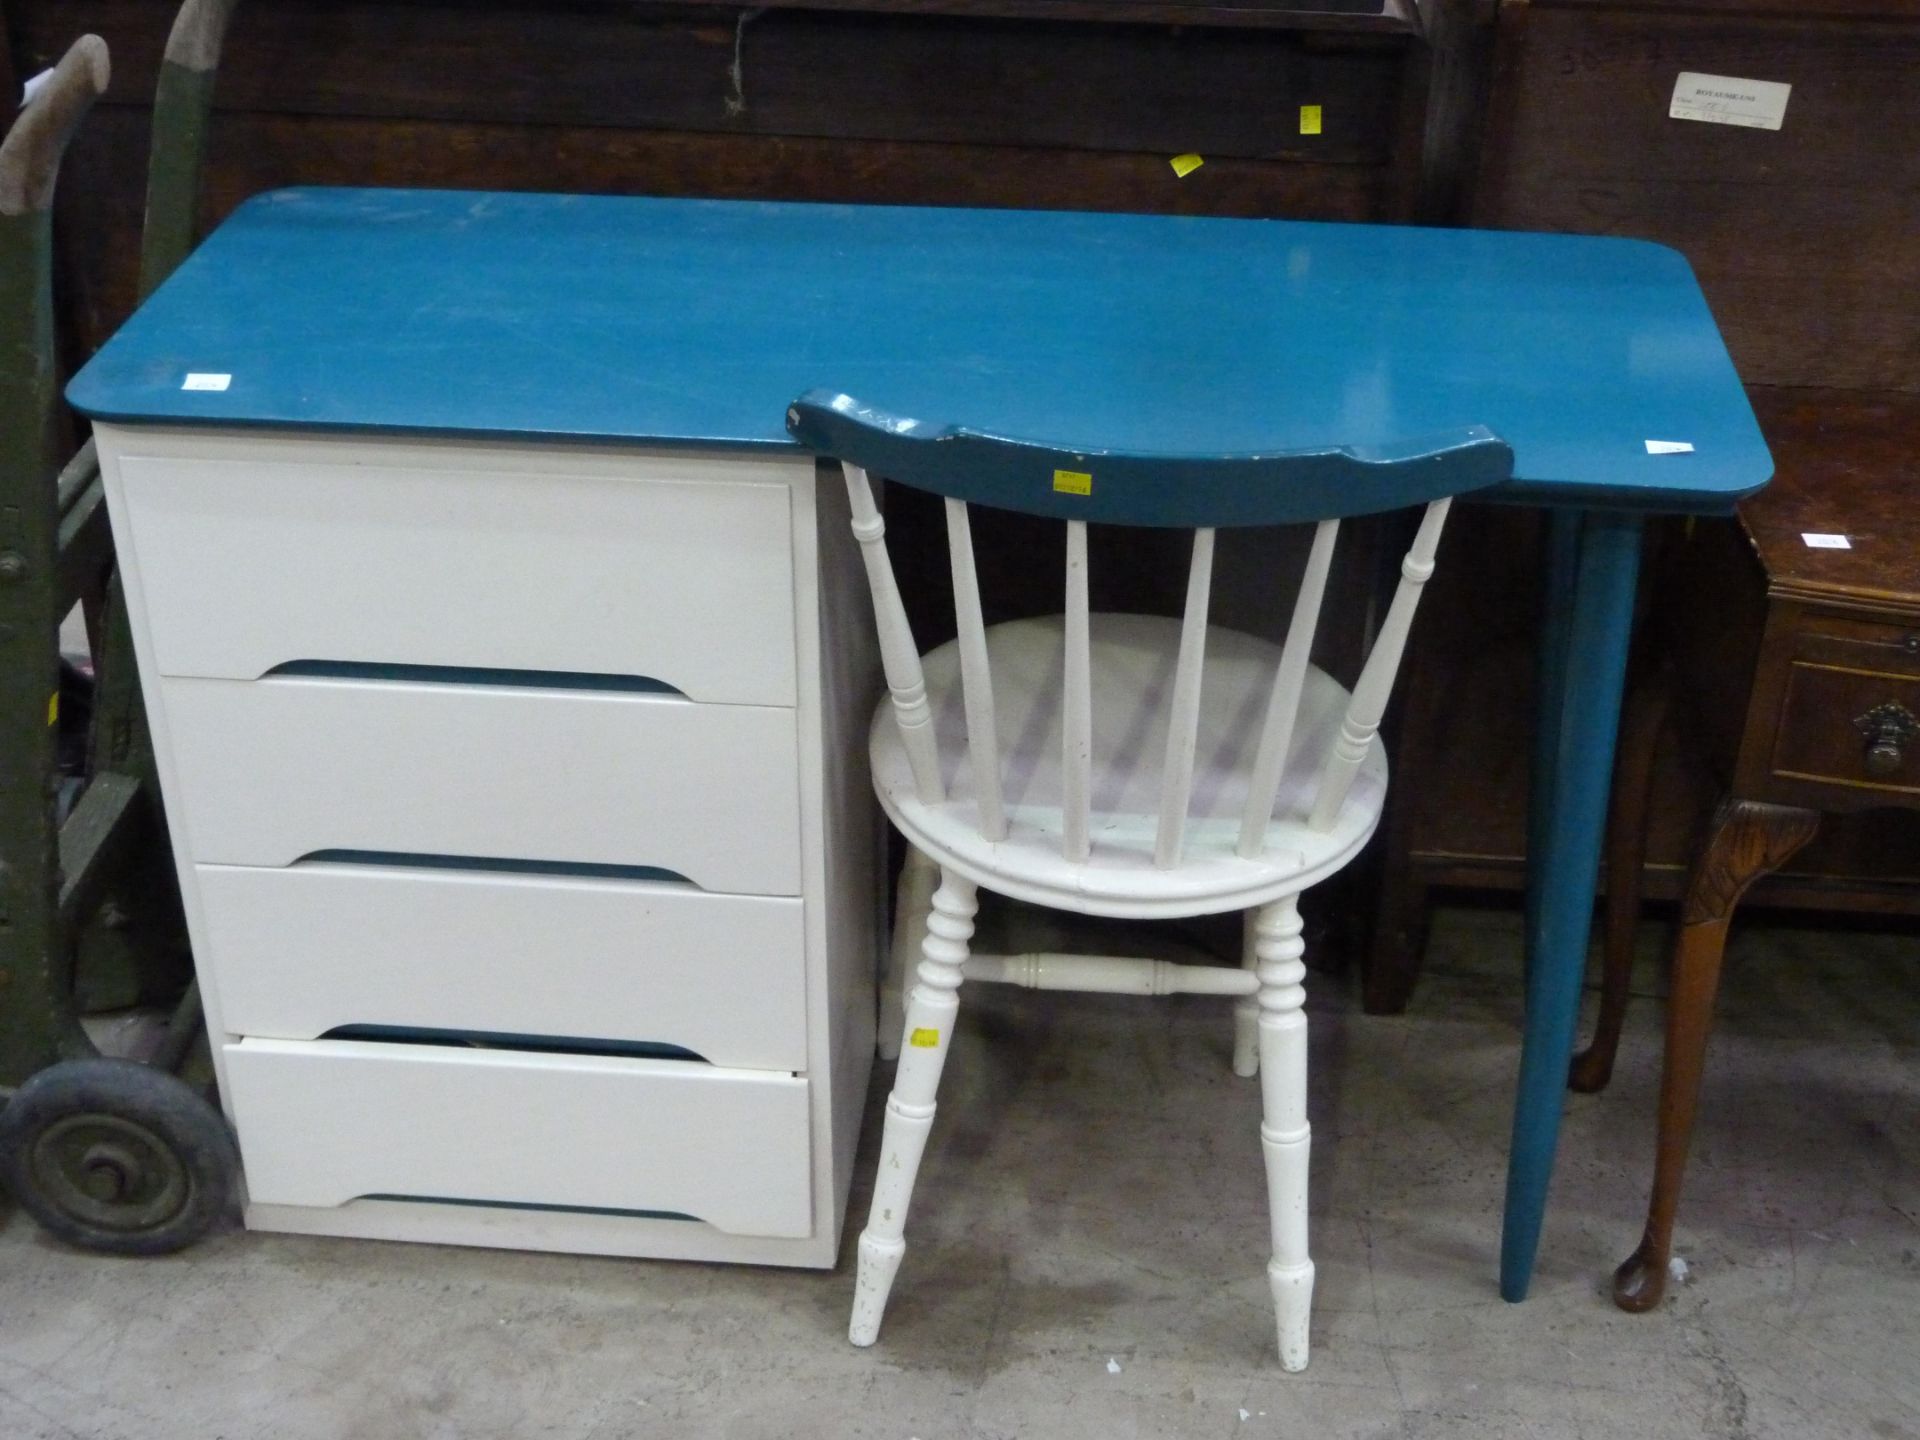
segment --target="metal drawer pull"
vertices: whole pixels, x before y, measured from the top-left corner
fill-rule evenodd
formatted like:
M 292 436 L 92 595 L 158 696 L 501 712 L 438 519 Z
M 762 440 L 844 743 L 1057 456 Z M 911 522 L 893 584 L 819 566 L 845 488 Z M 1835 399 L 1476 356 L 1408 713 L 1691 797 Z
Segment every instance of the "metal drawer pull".
M 1906 707 L 1895 702 L 1886 702 L 1874 707 L 1854 720 L 1853 725 L 1866 739 L 1865 769 L 1873 775 L 1889 775 L 1900 769 L 1904 760 L 1903 745 L 1920 733 L 1920 723 Z

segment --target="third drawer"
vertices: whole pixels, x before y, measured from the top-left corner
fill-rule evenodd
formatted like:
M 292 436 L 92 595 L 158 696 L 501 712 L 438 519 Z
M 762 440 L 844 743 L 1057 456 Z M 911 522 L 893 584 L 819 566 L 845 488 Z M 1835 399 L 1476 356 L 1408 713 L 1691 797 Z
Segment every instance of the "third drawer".
M 807 1068 L 803 903 L 800 899 L 706 894 L 686 885 L 594 878 L 573 879 L 376 865 L 312 864 L 277 870 L 224 866 L 198 866 L 203 945 L 198 964 L 228 1032 L 293 1040 L 317 1039 L 342 1029 L 467 1033 L 509 1043 L 535 1036 L 560 1043 L 637 1042 L 683 1048 L 716 1065 L 797 1072 Z

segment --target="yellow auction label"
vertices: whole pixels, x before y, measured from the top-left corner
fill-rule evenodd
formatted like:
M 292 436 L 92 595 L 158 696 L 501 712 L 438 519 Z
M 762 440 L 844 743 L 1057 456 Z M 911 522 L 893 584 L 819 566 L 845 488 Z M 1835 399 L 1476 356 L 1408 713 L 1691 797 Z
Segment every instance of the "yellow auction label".
M 920 1027 L 914 1029 L 910 1034 L 909 1042 L 912 1046 L 920 1048 L 937 1048 L 940 1039 L 939 1031 L 935 1028 Z
M 1053 489 L 1058 492 L 1084 496 L 1091 495 L 1092 477 L 1089 473 L 1055 470 L 1053 474 Z
M 1300 134 L 1305 135 L 1318 135 L 1322 133 L 1322 107 L 1318 105 L 1301 105 L 1300 110 Z

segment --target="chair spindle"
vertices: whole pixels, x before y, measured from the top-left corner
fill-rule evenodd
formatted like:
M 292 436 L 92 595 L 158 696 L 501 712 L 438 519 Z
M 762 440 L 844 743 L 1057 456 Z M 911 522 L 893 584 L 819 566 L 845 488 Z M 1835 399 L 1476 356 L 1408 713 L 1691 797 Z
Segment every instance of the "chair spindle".
M 945 506 L 971 771 L 982 836 L 990 840 L 1004 840 L 1008 833 L 1003 801 L 994 695 L 967 503 L 948 497 Z
M 1357 682 L 1322 780 L 1309 824 L 1318 832 L 1331 829 L 1376 732 L 1394 681 L 1421 592 L 1434 567 L 1434 557 L 1451 501 L 1443 499 L 1429 503 L 1401 568 L 1401 578 L 1383 624 Z
M 1318 522 L 1270 693 L 1236 852 L 1244 859 L 1261 855 L 1295 728 L 1306 674 L 1340 523 L 1335 519 Z
M 1090 855 L 1090 804 L 1092 743 L 1090 629 L 1087 563 L 1087 531 L 1085 521 L 1067 521 L 1064 635 L 1064 690 L 1062 715 L 1063 761 L 1062 797 L 1063 856 L 1071 862 L 1084 862 Z
M 1194 536 L 1162 775 L 1163 785 L 1155 849 L 1155 865 L 1169 870 L 1180 863 L 1194 772 L 1215 537 L 1213 528 L 1198 528 Z
M 896 720 L 914 777 L 916 794 L 923 804 L 938 805 L 944 800 L 935 735 L 919 651 L 915 643 L 886 548 L 885 527 L 874 500 L 866 470 L 851 464 L 842 464 L 850 502 L 853 535 L 859 543 L 875 611 L 883 667 Z

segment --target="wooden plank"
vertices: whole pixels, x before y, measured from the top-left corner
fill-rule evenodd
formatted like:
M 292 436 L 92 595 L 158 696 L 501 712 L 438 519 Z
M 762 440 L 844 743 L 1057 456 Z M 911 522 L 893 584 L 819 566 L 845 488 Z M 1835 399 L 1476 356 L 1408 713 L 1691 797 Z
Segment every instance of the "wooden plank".
M 1637 0 L 1638 8 L 1671 14 L 1694 13 L 1752 15 L 1787 15 L 1805 18 L 1838 19 L 1911 19 L 1914 15 L 1914 0 Z M 1625 7 L 1622 0 L 1534 0 L 1534 9 L 1593 10 L 1619 10 Z
M 1535 8 L 1504 69 L 1509 92 L 1475 205 L 1475 219 L 1491 225 L 1638 236 L 1674 245 L 1690 258 L 1748 383 L 1920 389 L 1920 184 L 1920 23 L 1838 23 L 1780 18 Z M 1794 86 L 1783 127 L 1776 132 L 1669 119 L 1666 113 L 1675 78 L 1683 70 L 1787 82 Z
M 765 8 L 806 8 L 824 10 L 886 11 L 1100 22 L 1187 24 L 1222 27 L 1268 27 L 1307 31 L 1361 31 L 1390 33 L 1415 28 L 1418 24 L 1416 0 L 1245 0 L 1236 4 L 1181 3 L 1177 0 L 772 0 Z M 738 10 L 737 0 L 687 0 Z
M 1008 20 L 779 11 L 734 21 L 714 11 L 578 4 L 557 18 L 547 6 L 292 0 L 236 11 L 216 92 L 219 109 L 349 117 L 634 128 L 973 144 L 1011 144 L 1377 164 L 1392 150 L 1407 41 L 1357 37 L 1334 44 L 1284 33 L 1026 23 Z M 144 104 L 152 96 L 168 8 L 140 0 L 41 1 L 20 14 L 24 53 L 36 67 L 83 23 L 115 37 L 113 100 Z M 1318 106 L 1317 131 L 1303 134 L 1304 105 Z
M 1384 213 L 1388 173 L 1380 168 L 1221 159 L 1180 180 L 1161 155 L 1050 150 L 1031 147 L 948 146 L 555 127 L 409 123 L 280 116 L 226 116 L 216 128 L 203 214 L 210 226 L 253 193 L 288 184 L 366 184 L 950 205 L 1021 206 L 1365 221 Z M 59 199 L 59 232 L 70 282 L 63 301 L 83 348 L 95 348 L 133 309 L 144 179 L 146 113 L 133 106 L 101 106 L 69 153 Z

